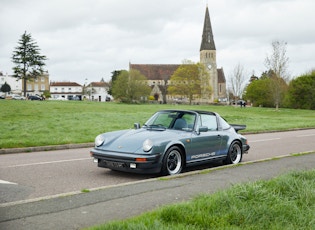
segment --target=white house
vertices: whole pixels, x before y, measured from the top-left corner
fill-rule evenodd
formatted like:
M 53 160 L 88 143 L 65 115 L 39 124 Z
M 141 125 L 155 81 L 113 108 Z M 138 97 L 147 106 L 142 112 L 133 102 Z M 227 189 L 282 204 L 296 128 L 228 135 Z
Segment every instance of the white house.
M 5 76 L 1 71 L 0 73 L 0 89 L 5 83 L 5 82 L 10 86 L 11 90 L 7 95 L 16 94 L 21 95 L 22 91 L 22 81 L 20 78 L 19 80 L 16 78 L 12 76 L 7 74 Z M 5 93 L 1 92 L 0 92 L 1 95 Z
M 56 100 L 82 100 L 83 87 L 79 84 L 75 82 L 51 82 L 50 85 L 50 89 L 51 99 Z
M 102 81 L 100 82 L 92 82 L 85 87 L 85 94 L 87 99 L 90 100 L 103 102 L 107 101 L 112 100 L 112 96 L 108 94 L 109 86 L 107 82 Z

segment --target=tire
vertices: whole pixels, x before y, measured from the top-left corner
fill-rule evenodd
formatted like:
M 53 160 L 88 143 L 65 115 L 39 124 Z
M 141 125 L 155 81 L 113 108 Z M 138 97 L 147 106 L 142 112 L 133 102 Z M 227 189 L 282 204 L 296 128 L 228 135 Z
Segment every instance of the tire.
M 184 163 L 183 160 L 183 156 L 182 152 L 180 148 L 176 146 L 173 146 L 167 151 L 163 159 L 162 169 L 161 171 L 162 175 L 173 175 L 178 174 L 182 171 Z
M 227 157 L 225 161 L 228 164 L 237 164 L 241 162 L 242 158 L 242 150 L 240 144 L 237 142 L 233 142 L 230 146 L 228 152 Z

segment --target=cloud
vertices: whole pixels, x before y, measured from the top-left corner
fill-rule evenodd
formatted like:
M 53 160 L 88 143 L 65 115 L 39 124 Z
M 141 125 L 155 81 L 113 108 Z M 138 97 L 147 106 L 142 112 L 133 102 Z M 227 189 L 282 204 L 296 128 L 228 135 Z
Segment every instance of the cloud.
M 60 0 L 50 1 L 30 0 L 26 2 L 21 0 L 2 0 L 0 11 L 0 36 L 1 40 L 0 53 L 0 71 L 11 73 L 13 65 L 10 60 L 13 50 L 24 31 L 31 33 L 41 50 L 42 54 L 48 56 L 47 67 L 51 80 L 71 80 L 83 84 L 86 78 L 90 81 L 97 81 L 102 78 L 110 80 L 112 70 L 127 69 L 129 62 L 133 63 L 178 64 L 186 58 L 196 62 L 199 61 L 199 52 L 206 3 L 208 3 L 217 51 L 217 58 L 218 66 L 222 66 L 227 76 L 239 62 L 244 68 L 259 75 L 265 68 L 263 63 L 266 55 L 270 50 L 271 42 L 276 39 L 288 42 L 288 55 L 290 59 L 290 68 L 293 75 L 297 75 L 313 68 L 313 54 L 315 50 L 315 32 L 312 28 L 312 15 L 315 4 L 314 0 L 269 0 L 265 1 L 255 0 L 235 0 L 209 1 L 183 0 L 179 1 L 171 0 L 154 0 L 150 1 L 140 0 L 127 1 L 117 0 L 76 0 Z

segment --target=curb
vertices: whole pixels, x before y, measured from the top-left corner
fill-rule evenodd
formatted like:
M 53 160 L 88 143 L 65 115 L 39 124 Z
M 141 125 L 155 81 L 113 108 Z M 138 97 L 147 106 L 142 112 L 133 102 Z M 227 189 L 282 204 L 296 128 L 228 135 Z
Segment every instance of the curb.
M 94 142 L 89 142 L 91 143 L 70 144 L 60 145 L 44 146 L 32 147 L 14 148 L 0 149 L 0 155 L 3 154 L 23 153 L 34 152 L 43 151 L 62 150 L 66 149 L 83 148 L 90 148 L 94 147 Z M 298 128 L 287 130 L 274 130 L 255 132 L 241 132 L 240 134 L 244 135 L 248 135 L 266 133 L 285 132 L 295 131 L 304 130 L 314 129 L 314 127 L 310 127 L 308 128 Z
M 61 150 L 68 149 L 81 148 L 85 148 L 94 147 L 94 142 L 92 143 L 73 144 L 58 145 L 52 146 L 44 146 L 32 147 L 18 148 L 4 149 L 0 149 L 0 155 L 3 154 L 23 153 L 33 152 L 44 151 Z

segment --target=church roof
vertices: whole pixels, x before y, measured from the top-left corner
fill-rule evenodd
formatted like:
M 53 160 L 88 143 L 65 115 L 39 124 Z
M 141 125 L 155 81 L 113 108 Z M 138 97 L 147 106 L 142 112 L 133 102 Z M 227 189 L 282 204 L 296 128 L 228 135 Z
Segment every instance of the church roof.
M 211 25 L 209 12 L 208 7 L 206 7 L 206 11 L 205 15 L 204 24 L 203 30 L 202 39 L 200 50 L 200 51 L 205 50 L 216 50 L 214 41 L 213 36 L 212 27 Z
M 218 78 L 218 83 L 226 83 L 226 80 L 225 75 L 223 69 L 224 68 L 219 68 L 218 70 L 217 68 Z
M 169 80 L 173 74 L 180 65 L 174 64 L 131 64 L 130 62 L 129 67 L 131 69 L 137 70 L 142 74 L 149 80 Z M 218 83 L 224 83 L 227 81 L 226 80 L 223 68 L 219 68 L 218 70 L 217 68 L 218 78 Z
M 129 67 L 129 69 L 132 69 L 137 70 L 142 74 L 149 80 L 169 80 L 172 75 L 180 65 L 178 64 L 131 64 L 130 62 Z

